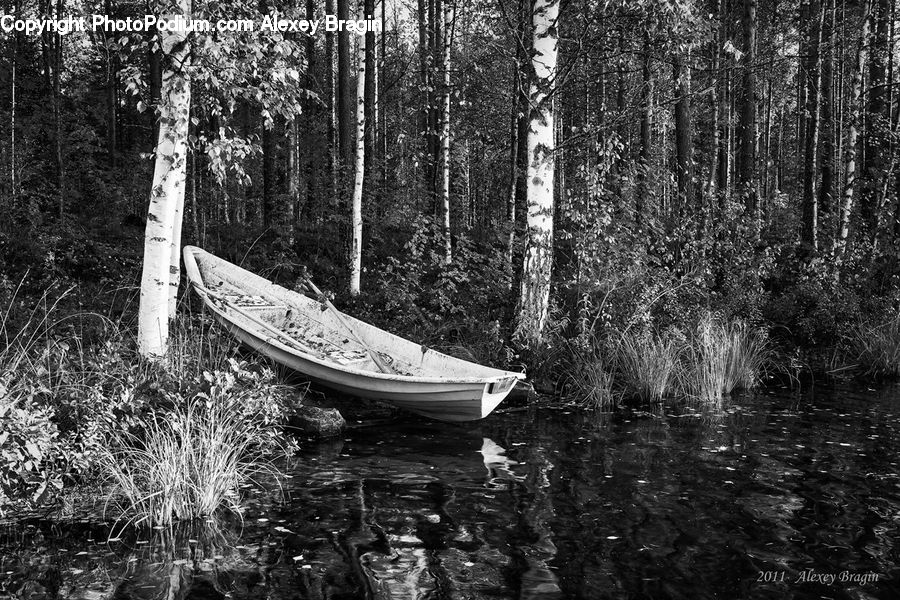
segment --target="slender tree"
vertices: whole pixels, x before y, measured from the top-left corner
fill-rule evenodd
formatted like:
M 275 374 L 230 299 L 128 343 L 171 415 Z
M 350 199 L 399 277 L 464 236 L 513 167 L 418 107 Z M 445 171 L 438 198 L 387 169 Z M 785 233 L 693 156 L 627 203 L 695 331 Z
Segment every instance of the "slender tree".
M 185 32 L 176 29 L 160 32 L 160 47 L 164 60 L 159 111 L 159 134 L 144 243 L 144 253 L 138 321 L 138 350 L 144 357 L 155 358 L 165 355 L 168 345 L 168 331 L 170 296 L 176 292 L 180 274 L 180 255 L 179 240 L 175 240 L 176 219 L 182 212 L 186 184 L 187 146 L 190 112 L 191 92 L 188 71 L 189 43 Z M 169 4 L 167 8 L 178 12 L 163 15 L 169 19 L 177 17 L 188 18 L 191 10 L 190 0 L 178 0 L 177 4 Z
M 452 260 L 450 196 L 450 139 L 451 125 L 450 121 L 451 113 L 451 76 L 450 63 L 452 39 L 451 25 L 453 21 L 453 8 L 451 0 L 445 0 L 442 16 L 443 21 L 441 29 L 443 33 L 442 69 L 443 75 L 442 98 L 441 135 L 441 208 L 442 228 L 445 262 L 449 264 Z
M 359 295 L 361 288 L 363 217 L 362 216 L 362 206 L 364 183 L 366 143 L 365 135 L 366 127 L 366 54 L 367 56 L 365 39 L 359 39 L 356 104 L 356 140 L 353 193 L 352 200 L 351 229 L 350 284 L 349 289 L 351 296 Z M 359 4 L 359 11 L 361 15 L 365 13 L 365 2 L 361 0 Z
M 528 229 L 518 304 L 518 313 L 515 335 L 524 345 L 531 346 L 540 342 L 549 311 L 550 280 L 553 256 L 554 156 L 554 116 L 551 91 L 556 82 L 558 48 L 559 12 L 560 0 L 535 0 L 532 19 L 533 31 L 532 71 L 533 75 L 529 93 L 531 108 L 527 141 L 529 162 L 527 175 L 528 195 L 527 225 Z
M 353 125 L 354 121 L 353 100 L 353 95 L 351 83 L 351 48 L 349 32 L 345 30 L 337 33 L 338 42 L 337 93 L 338 131 L 340 154 L 342 164 L 345 168 L 350 165 L 354 154 L 353 147 Z M 350 0 L 337 0 L 338 19 L 344 20 L 349 19 L 349 6 Z
M 647 183 L 650 166 L 650 156 L 652 117 L 653 80 L 651 67 L 650 40 L 649 33 L 644 32 L 644 45 L 641 57 L 641 64 L 642 82 L 640 90 L 640 142 L 638 160 L 638 183 L 635 200 L 635 221 L 638 227 L 642 226 L 644 216 L 643 212 L 648 200 L 649 188 Z
M 859 167 L 857 157 L 859 141 L 859 128 L 862 122 L 863 112 L 862 89 L 864 72 L 871 30 L 872 12 L 872 0 L 864 0 L 861 27 L 861 34 L 853 67 L 849 103 L 850 113 L 849 126 L 846 147 L 846 154 L 844 188 L 840 211 L 839 226 L 835 246 L 835 259 L 840 262 L 846 249 L 854 200 L 854 194 L 859 174 Z
M 737 189 L 744 199 L 746 210 L 751 217 L 758 231 L 760 217 L 756 181 L 757 105 L 756 74 L 757 0 L 743 0 L 742 28 L 744 41 L 741 61 L 743 65 L 743 78 L 741 90 L 739 118 L 737 129 L 738 144 L 737 161 Z
M 812 0 L 809 5 L 810 18 L 806 45 L 807 51 L 805 72 L 806 76 L 807 102 L 804 116 L 806 135 L 804 153 L 802 207 L 803 205 L 803 223 L 801 239 L 809 251 L 815 252 L 818 248 L 818 205 L 816 191 L 820 101 L 819 89 L 821 80 L 820 53 L 823 11 L 818 0 Z
M 870 235 L 874 239 L 880 215 L 880 207 L 883 203 L 882 189 L 890 161 L 888 146 L 891 118 L 891 107 L 887 101 L 890 82 L 887 79 L 890 41 L 889 36 L 891 5 L 891 0 L 875 0 L 872 10 L 873 32 L 868 67 L 868 83 L 863 160 L 863 169 L 864 178 L 861 197 L 861 215 Z
M 822 38 L 828 41 L 824 45 L 821 61 L 821 111 L 820 126 L 822 146 L 821 153 L 821 179 L 818 197 L 819 210 L 823 218 L 832 213 L 834 205 L 835 136 L 840 134 L 835 128 L 834 115 L 834 87 L 833 83 L 836 40 L 836 9 L 835 0 L 827 0 L 826 5 L 822 8 L 825 13 Z
M 676 170 L 676 177 L 681 208 L 689 207 L 694 199 L 694 190 L 693 137 L 690 100 L 690 69 L 685 65 L 681 55 L 676 55 L 673 64 L 673 77 L 676 88 L 675 118 Z

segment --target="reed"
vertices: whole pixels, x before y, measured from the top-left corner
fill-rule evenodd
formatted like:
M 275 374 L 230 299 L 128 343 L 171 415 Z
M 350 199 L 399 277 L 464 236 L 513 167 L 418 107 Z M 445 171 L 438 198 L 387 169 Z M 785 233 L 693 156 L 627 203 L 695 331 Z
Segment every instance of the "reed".
M 678 343 L 671 337 L 655 334 L 638 335 L 626 332 L 619 339 L 614 350 L 618 374 L 625 394 L 647 402 L 657 402 L 674 392 L 681 351 Z
M 254 427 L 242 408 L 250 392 L 232 394 L 217 392 L 214 387 L 210 394 L 198 394 L 186 400 L 175 399 L 175 406 L 164 412 L 156 412 L 148 419 L 143 431 L 137 433 L 123 432 L 116 435 L 102 461 L 102 466 L 112 485 L 109 503 L 118 509 L 120 519 L 134 525 L 171 525 L 174 521 L 214 515 L 222 507 L 238 512 L 241 488 L 259 474 L 279 474 L 269 460 L 264 459 L 260 437 L 264 432 L 264 426 Z
M 770 348 L 765 334 L 739 321 L 724 324 L 708 313 L 699 322 L 694 333 L 686 343 L 679 373 L 679 383 L 682 393 L 688 398 L 710 405 L 718 404 L 724 396 L 738 389 L 751 389 L 758 384 L 769 360 Z
M 900 376 L 900 317 L 878 324 L 859 324 L 851 333 L 850 342 L 858 364 L 867 376 L 884 377 L 895 377 Z

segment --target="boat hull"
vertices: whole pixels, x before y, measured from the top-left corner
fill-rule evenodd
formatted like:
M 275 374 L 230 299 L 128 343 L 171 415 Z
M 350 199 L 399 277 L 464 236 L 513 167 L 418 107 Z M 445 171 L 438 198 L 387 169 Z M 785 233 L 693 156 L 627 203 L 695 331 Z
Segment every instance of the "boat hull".
M 277 347 L 254 334 L 234 324 L 223 315 L 216 314 L 216 319 L 244 344 L 255 351 L 323 386 L 349 395 L 368 399 L 381 400 L 411 412 L 437 420 L 455 422 L 478 420 L 488 416 L 506 397 L 514 387 L 515 380 L 503 391 L 492 393 L 488 391 L 490 383 L 424 382 L 380 381 L 362 374 L 349 373 L 329 368 Z
M 248 289 L 300 311 L 309 310 L 309 299 L 269 282 L 191 246 L 184 248 L 186 273 L 217 321 L 236 338 L 253 350 L 323 386 L 357 397 L 386 401 L 398 407 L 433 419 L 445 421 L 468 421 L 484 418 L 496 408 L 524 375 L 482 366 L 436 352 L 393 335 L 345 315 L 352 322 L 357 334 L 367 337 L 371 346 L 380 352 L 400 358 L 406 366 L 420 364 L 420 369 L 416 375 L 385 373 L 339 364 L 300 350 L 284 336 L 257 326 L 238 311 L 212 299 L 194 255 L 202 256 L 206 262 L 214 259 L 232 271 L 229 276 L 245 278 Z

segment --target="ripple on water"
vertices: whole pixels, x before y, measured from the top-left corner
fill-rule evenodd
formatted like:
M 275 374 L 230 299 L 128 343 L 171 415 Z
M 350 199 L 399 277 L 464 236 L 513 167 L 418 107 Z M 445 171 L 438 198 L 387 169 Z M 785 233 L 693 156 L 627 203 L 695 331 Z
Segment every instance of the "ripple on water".
M 246 490 L 244 519 L 229 516 L 214 524 L 187 524 L 172 532 L 129 532 L 108 543 L 109 529 L 98 523 L 52 524 L 36 520 L 0 530 L 0 597 L 104 599 L 199 598 L 586 598 L 899 598 L 900 482 L 896 459 L 900 445 L 900 394 L 893 388 L 879 393 L 839 390 L 812 398 L 772 395 L 739 397 L 719 411 L 673 410 L 597 415 L 555 410 L 499 414 L 477 423 L 450 425 L 410 418 L 388 425 L 354 430 L 349 437 L 307 448 L 290 465 L 282 499 L 273 482 Z M 878 581 L 797 582 L 808 571 L 818 573 L 877 574 Z

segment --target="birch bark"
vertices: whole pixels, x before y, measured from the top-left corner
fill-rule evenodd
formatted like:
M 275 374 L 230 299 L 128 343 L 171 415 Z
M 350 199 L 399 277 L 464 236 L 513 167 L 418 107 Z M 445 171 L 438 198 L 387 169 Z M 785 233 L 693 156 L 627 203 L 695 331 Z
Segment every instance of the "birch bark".
M 553 249 L 554 161 L 554 118 L 551 92 L 556 79 L 558 47 L 558 24 L 560 0 L 535 0 L 532 19 L 533 27 L 532 67 L 534 76 L 530 86 L 530 122 L 527 134 L 528 163 L 527 170 L 527 233 L 518 306 L 518 314 L 515 337 L 527 347 L 539 343 L 548 317 Z
M 358 57 L 356 125 L 356 139 L 354 181 L 352 201 L 352 216 L 351 223 L 352 229 L 351 250 L 350 287 L 350 296 L 358 296 L 360 292 L 361 267 L 362 229 L 362 201 L 364 182 L 366 141 L 365 136 L 365 95 L 366 63 L 366 45 L 363 39 L 359 39 Z M 359 2 L 360 13 L 364 14 L 364 2 Z
M 189 54 L 189 45 L 185 31 L 166 31 L 159 33 L 161 50 L 166 62 L 163 73 L 161 101 L 159 107 L 159 132 L 144 244 L 144 253 L 138 321 L 138 350 L 144 357 L 159 358 L 165 355 L 168 346 L 169 298 L 176 293 L 180 274 L 175 226 L 177 216 L 183 204 L 186 183 L 187 143 L 191 95 L 187 61 Z M 174 6 L 178 13 L 164 15 L 168 20 L 180 16 L 188 20 L 191 8 L 190 0 L 179 0 Z

